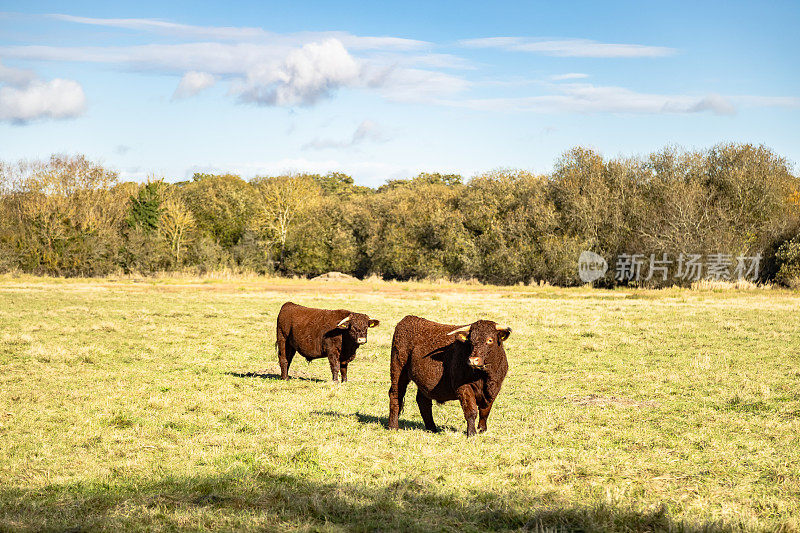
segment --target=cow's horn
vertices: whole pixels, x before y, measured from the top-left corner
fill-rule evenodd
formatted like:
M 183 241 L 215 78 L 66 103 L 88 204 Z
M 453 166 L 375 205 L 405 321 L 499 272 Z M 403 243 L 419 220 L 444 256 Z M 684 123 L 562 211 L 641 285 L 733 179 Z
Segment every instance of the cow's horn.
M 501 324 L 496 324 L 496 329 L 499 330 L 506 331 L 510 333 L 512 331 L 510 327 L 499 325 Z
M 350 316 L 347 316 L 338 323 L 336 327 L 338 328 L 342 328 L 342 327 L 347 325 L 348 324 L 350 320 Z
M 462 327 L 461 327 L 450 332 L 446 334 L 449 335 L 453 335 L 460 332 L 466 332 L 470 330 L 471 325 L 467 325 Z

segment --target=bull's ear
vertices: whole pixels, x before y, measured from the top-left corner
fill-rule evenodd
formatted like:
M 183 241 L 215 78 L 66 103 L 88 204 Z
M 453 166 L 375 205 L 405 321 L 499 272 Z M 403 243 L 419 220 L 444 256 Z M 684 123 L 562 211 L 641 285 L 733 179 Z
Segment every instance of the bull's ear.
M 512 331 L 510 327 L 500 325 L 496 323 L 496 328 L 498 331 L 498 340 L 501 342 L 505 341 L 510 335 Z
M 336 328 L 343 329 L 347 329 L 349 326 L 350 321 L 350 317 L 349 315 L 343 319 L 337 324 Z
M 370 318 L 368 327 L 370 327 L 370 328 L 378 326 L 380 323 L 380 321 L 376 319 L 371 319 Z
M 468 334 L 471 326 L 467 325 L 449 332 L 447 335 L 454 335 L 456 339 L 461 342 L 467 342 L 468 338 Z

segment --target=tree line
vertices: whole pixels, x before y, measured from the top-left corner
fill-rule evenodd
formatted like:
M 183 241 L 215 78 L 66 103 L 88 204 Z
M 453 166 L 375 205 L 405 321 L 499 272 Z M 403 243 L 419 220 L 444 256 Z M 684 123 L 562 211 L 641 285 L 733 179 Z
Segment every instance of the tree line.
M 0 162 L 0 270 L 63 276 L 98 276 L 123 272 L 143 274 L 165 271 L 207 272 L 226 268 L 268 274 L 311 276 L 336 270 L 362 278 L 374 274 L 387 279 L 471 279 L 498 284 L 545 282 L 557 285 L 579 285 L 577 262 L 582 251 L 590 250 L 610 259 L 621 254 L 728 254 L 735 256 L 762 254 L 760 280 L 792 285 L 800 280 L 800 181 L 787 161 L 766 147 L 747 144 L 724 144 L 700 151 L 669 147 L 645 156 L 608 158 L 588 148 L 572 148 L 557 160 L 551 173 L 540 175 L 521 170 L 496 170 L 467 179 L 452 174 L 424 173 L 408 179 L 392 180 L 376 188 L 356 185 L 351 177 L 342 173 L 265 176 L 247 180 L 235 175 L 195 174 L 191 180 L 173 183 L 152 178 L 145 183 L 121 182 L 117 173 L 81 156 L 54 155 L 46 161 Z M 613 269 L 596 284 L 632 283 L 614 279 Z

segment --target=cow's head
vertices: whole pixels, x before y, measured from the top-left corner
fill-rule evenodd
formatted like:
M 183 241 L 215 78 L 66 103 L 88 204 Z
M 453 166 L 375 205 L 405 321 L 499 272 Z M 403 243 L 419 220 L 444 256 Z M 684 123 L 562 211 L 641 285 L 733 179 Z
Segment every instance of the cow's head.
M 505 360 L 505 353 L 501 346 L 511 333 L 511 328 L 486 320 L 480 320 L 452 331 L 447 335 L 453 335 L 457 341 L 469 345 L 470 350 L 467 363 L 471 368 L 482 369 Z
M 345 334 L 349 335 L 356 344 L 360 345 L 367 343 L 367 330 L 380 324 L 379 320 L 370 318 L 366 314 L 358 313 L 351 313 L 339 322 L 336 327 L 339 329 L 346 330 Z

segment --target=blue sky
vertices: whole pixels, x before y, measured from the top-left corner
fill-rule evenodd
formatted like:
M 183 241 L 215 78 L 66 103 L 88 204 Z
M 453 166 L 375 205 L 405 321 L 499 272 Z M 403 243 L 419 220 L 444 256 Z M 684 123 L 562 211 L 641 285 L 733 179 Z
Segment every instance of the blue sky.
M 2 2 L 0 12 L 0 159 L 43 158 L 54 152 L 81 153 L 119 171 L 123 178 L 141 180 L 153 175 L 179 181 L 197 171 L 238 173 L 246 177 L 293 171 L 345 171 L 366 186 L 424 171 L 462 172 L 466 177 L 503 166 L 547 172 L 561 153 L 575 145 L 592 146 L 607 156 L 645 154 L 669 144 L 701 149 L 727 141 L 764 143 L 794 163 L 800 161 L 800 74 L 798 67 L 800 2 L 411 2 L 393 3 L 334 2 L 290 3 L 252 2 Z

